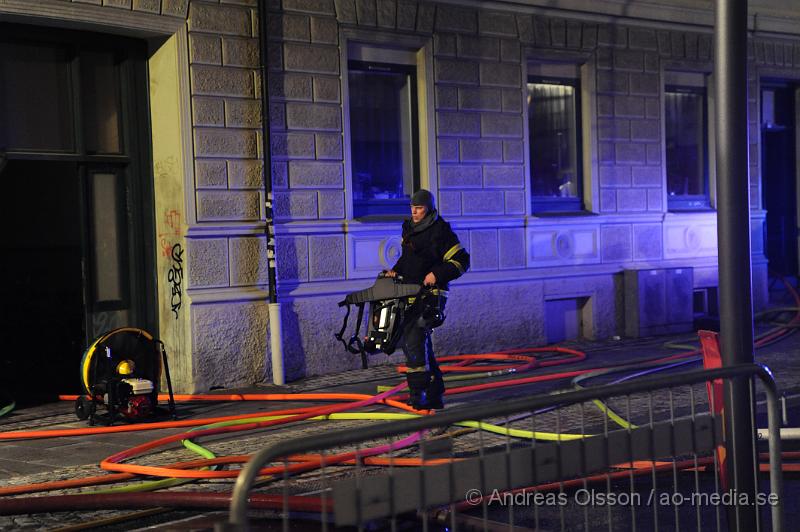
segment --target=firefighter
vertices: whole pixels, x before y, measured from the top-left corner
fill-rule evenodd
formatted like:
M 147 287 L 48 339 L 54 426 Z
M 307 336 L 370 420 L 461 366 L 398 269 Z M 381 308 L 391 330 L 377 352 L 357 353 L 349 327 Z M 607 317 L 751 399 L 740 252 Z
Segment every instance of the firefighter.
M 435 197 L 428 190 L 420 189 L 411 197 L 411 219 L 404 222 L 402 228 L 402 253 L 396 264 L 384 274 L 388 277 L 402 276 L 404 283 L 422 284 L 430 288 L 429 299 L 413 303 L 404 316 L 401 342 L 408 368 L 406 376 L 409 389 L 409 404 L 417 410 L 443 408 L 444 381 L 433 351 L 431 336 L 432 328 L 442 323 L 445 300 L 449 282 L 459 277 L 469 268 L 470 258 L 448 223 L 440 217 L 435 207 Z

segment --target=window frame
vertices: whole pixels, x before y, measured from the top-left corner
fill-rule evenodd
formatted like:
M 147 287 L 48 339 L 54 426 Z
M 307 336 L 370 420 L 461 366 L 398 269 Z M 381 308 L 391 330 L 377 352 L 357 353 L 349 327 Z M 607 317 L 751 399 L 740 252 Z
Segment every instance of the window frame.
M 71 147 L 61 148 L 0 146 L 6 153 L 18 158 L 54 157 L 71 160 L 126 164 L 130 163 L 131 141 L 128 137 L 133 111 L 124 104 L 131 96 L 128 88 L 130 83 L 135 54 L 141 52 L 142 44 L 136 44 L 135 39 L 89 31 L 32 26 L 26 23 L 0 22 L 0 28 L 5 42 L 44 46 L 64 50 L 66 54 L 69 110 L 71 121 Z M 111 49 L 114 58 L 113 71 L 116 92 L 117 114 L 117 127 L 119 150 L 115 152 L 95 152 L 87 150 L 87 118 L 84 107 L 82 83 L 83 60 L 86 53 L 104 52 Z M 0 143 L 5 141 L 5 132 L 0 131 Z M 3 89 L 0 85 L 0 96 L 4 96 Z
M 361 72 L 377 71 L 410 75 L 412 79 L 410 90 L 411 108 L 415 111 L 412 115 L 410 122 L 412 173 L 412 190 L 420 189 L 420 146 L 419 123 L 419 107 L 417 71 L 417 66 L 397 63 L 391 63 L 350 59 L 347 64 L 348 87 L 350 74 L 353 70 Z M 352 198 L 353 206 L 353 217 L 359 219 L 380 216 L 406 216 L 408 211 L 408 202 L 413 191 L 407 199 L 403 198 L 395 199 L 371 199 L 367 200 Z M 351 124 L 348 124 L 350 154 L 351 166 L 354 160 L 352 153 L 353 145 Z M 352 107 L 348 105 L 348 122 L 352 113 Z M 353 172 L 351 172 L 350 183 L 354 190 L 353 179 Z M 348 91 L 348 104 L 349 100 L 349 89 Z
M 416 66 L 418 154 L 419 187 L 434 190 L 438 190 L 436 148 L 436 137 L 433 128 L 435 124 L 433 66 L 433 43 L 430 37 L 409 35 L 389 34 L 364 29 L 344 28 L 340 30 L 340 64 L 344 66 L 340 77 L 343 120 L 343 145 L 348 148 L 351 144 L 350 125 L 349 82 L 347 67 L 352 56 L 364 54 L 353 54 L 353 48 L 385 50 L 391 57 L 401 53 L 414 60 L 404 64 Z M 356 223 L 378 223 L 399 221 L 409 218 L 410 210 L 400 214 L 372 214 L 365 216 L 354 216 L 353 188 L 353 174 L 351 157 L 347 155 L 344 159 L 345 185 L 345 220 Z
M 522 78 L 523 82 L 520 92 L 523 123 L 523 144 L 525 180 L 525 216 L 533 218 L 576 218 L 601 214 L 600 190 L 598 178 L 600 166 L 599 143 L 597 132 L 598 123 L 597 96 L 597 56 L 591 51 L 566 51 L 534 46 L 524 46 L 522 50 Z M 574 78 L 580 81 L 580 94 L 581 102 L 580 123 L 582 134 L 580 141 L 580 149 L 582 156 L 582 198 L 583 210 L 564 212 L 552 211 L 534 212 L 532 195 L 530 145 L 527 105 L 527 80 L 531 75 L 547 77 L 561 77 L 557 75 L 544 76 L 549 72 L 567 67 L 574 71 Z
M 585 208 L 584 197 L 584 182 L 583 145 L 584 141 L 583 130 L 583 104 L 581 96 L 582 86 L 580 76 L 573 78 L 534 74 L 528 74 L 525 88 L 527 96 L 528 86 L 535 83 L 568 86 L 573 86 L 575 114 L 574 120 L 575 132 L 573 138 L 576 156 L 575 163 L 577 178 L 577 196 L 569 198 L 538 196 L 534 194 L 533 155 L 533 141 L 530 137 L 531 127 L 529 109 L 524 110 L 528 118 L 528 122 L 529 176 L 529 181 L 531 189 L 531 208 L 533 214 L 560 213 L 570 214 L 583 212 Z
M 713 190 L 714 176 L 711 153 L 714 148 L 712 119 L 713 103 L 711 97 L 712 88 L 710 76 L 704 72 L 685 72 L 666 69 L 662 86 L 663 146 L 664 192 L 666 200 L 666 211 L 671 212 L 703 212 L 713 210 L 714 198 Z M 703 194 L 692 194 L 673 196 L 669 195 L 669 161 L 667 147 L 667 122 L 666 101 L 667 93 L 702 94 L 702 142 Z M 701 75 L 703 79 L 702 84 L 691 79 Z

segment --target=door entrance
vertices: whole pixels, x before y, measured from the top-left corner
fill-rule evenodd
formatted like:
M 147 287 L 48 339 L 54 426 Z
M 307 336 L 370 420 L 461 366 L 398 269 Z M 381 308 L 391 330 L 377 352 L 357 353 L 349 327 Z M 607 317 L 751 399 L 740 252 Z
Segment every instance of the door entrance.
M 4 343 L 0 382 L 20 405 L 56 399 L 58 394 L 80 392 L 79 365 L 82 354 L 93 338 L 113 328 L 130 325 L 156 332 L 152 230 L 152 181 L 149 170 L 146 64 L 146 44 L 115 36 L 0 24 L 0 157 L 0 178 L 7 201 L 0 211 L 0 222 L 6 230 L 0 287 L 0 337 Z
M 761 126 L 763 202 L 767 213 L 765 228 L 765 247 L 770 269 L 777 273 L 795 277 L 798 273 L 798 249 L 796 163 L 797 159 L 796 144 L 796 86 L 783 82 L 763 82 L 761 90 Z
M 0 328 L 4 345 L 3 385 L 13 389 L 7 390 L 18 403 L 45 400 L 55 391 L 72 394 L 78 391 L 78 361 L 87 336 L 83 297 L 81 212 L 79 208 L 81 197 L 76 163 L 44 161 L 12 161 L 7 164 L 2 176 L 7 200 L 0 212 L 0 223 L 6 229 L 4 239 L 4 260 L 0 262 L 3 282 L 0 286 L 2 317 Z

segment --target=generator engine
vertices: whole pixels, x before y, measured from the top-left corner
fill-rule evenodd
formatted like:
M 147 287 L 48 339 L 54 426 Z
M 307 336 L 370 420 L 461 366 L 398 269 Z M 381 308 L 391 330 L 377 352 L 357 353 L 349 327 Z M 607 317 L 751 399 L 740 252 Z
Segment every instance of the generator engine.
M 113 409 L 124 417 L 131 419 L 147 418 L 153 414 L 155 406 L 151 397 L 155 388 L 153 382 L 144 378 L 113 378 L 95 386 L 96 392 L 103 392 L 102 388 L 106 388 L 103 394 L 103 403 L 109 410 Z
M 81 366 L 81 378 L 86 394 L 76 399 L 75 410 L 78 419 L 89 419 L 90 424 L 97 422 L 112 424 L 119 416 L 129 421 L 142 421 L 155 417 L 158 412 L 158 387 L 164 370 L 169 389 L 170 411 L 174 417 L 174 399 L 163 344 L 145 331 L 137 328 L 121 328 L 106 333 L 94 341 L 84 354 Z M 96 415 L 99 406 L 106 408 L 107 414 Z

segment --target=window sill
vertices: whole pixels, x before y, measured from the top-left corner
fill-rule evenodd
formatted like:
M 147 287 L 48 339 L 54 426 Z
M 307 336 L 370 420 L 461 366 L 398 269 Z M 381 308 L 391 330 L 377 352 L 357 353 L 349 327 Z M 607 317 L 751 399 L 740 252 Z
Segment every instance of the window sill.
M 716 212 L 716 209 L 709 207 L 701 208 L 697 207 L 695 208 L 668 208 L 668 213 L 673 214 L 681 214 L 704 213 L 711 213 Z
M 403 222 L 410 218 L 410 215 L 390 214 L 372 214 L 353 218 L 352 222 L 369 224 L 370 223 L 380 223 Z
M 538 218 L 553 218 L 576 217 L 591 217 L 596 216 L 599 214 L 589 211 L 583 210 L 581 211 L 551 211 L 533 212 L 531 216 Z

